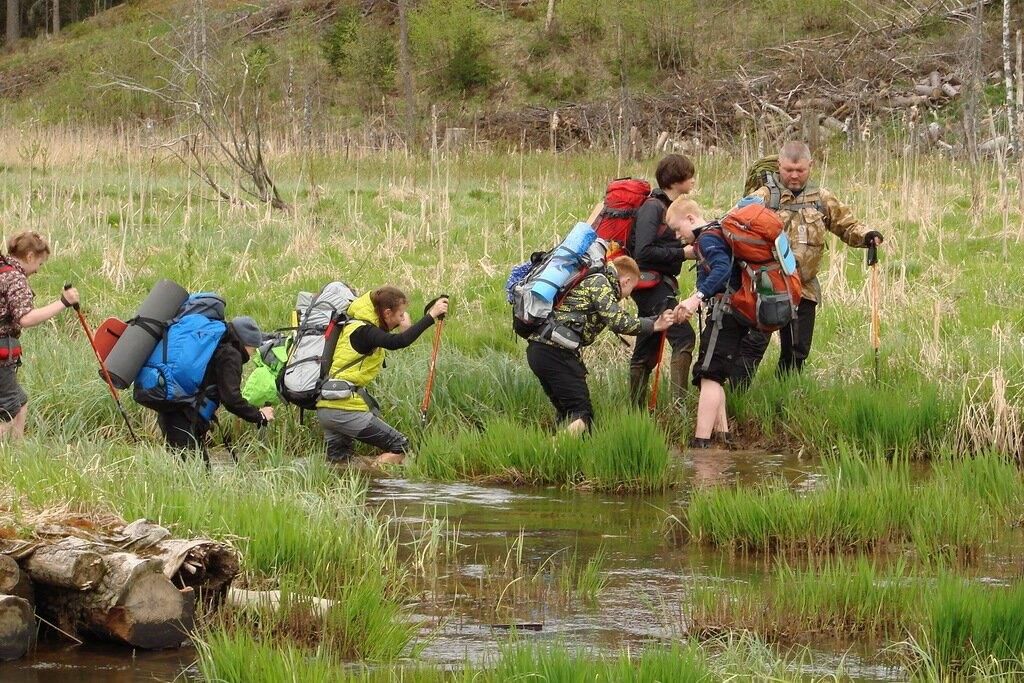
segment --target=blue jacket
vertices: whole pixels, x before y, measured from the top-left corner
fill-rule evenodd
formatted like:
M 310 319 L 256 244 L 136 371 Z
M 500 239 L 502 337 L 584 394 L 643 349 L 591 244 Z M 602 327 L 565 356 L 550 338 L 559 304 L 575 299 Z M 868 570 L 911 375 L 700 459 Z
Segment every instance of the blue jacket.
M 721 232 L 719 225 L 717 222 L 710 224 L 699 232 L 694 244 L 698 260 L 696 288 L 708 299 L 725 292 L 728 284 L 729 289 L 734 290 L 739 289 L 741 278 L 741 270 L 739 264 L 735 263 L 730 247 Z

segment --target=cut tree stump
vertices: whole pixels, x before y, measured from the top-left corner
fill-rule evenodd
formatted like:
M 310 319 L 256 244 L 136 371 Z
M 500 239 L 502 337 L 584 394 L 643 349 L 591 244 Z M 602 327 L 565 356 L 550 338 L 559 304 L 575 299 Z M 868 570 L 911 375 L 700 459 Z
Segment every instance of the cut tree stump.
M 82 592 L 56 588 L 38 594 L 40 612 L 55 622 L 58 627 L 73 634 L 85 632 L 136 647 L 151 649 L 178 647 L 186 639 L 194 624 L 195 595 L 191 587 L 179 591 L 164 574 L 161 561 L 154 558 L 143 559 L 131 553 L 116 552 L 103 556 L 106 572 L 100 583 L 92 591 Z
M 32 608 L 28 601 L 16 596 L 0 594 L 0 661 L 9 661 L 24 656 L 30 647 L 35 630 L 35 622 Z
M 24 568 L 34 582 L 45 585 L 82 591 L 90 590 L 99 584 L 106 570 L 101 554 L 93 550 L 93 544 L 80 538 L 68 537 L 54 544 L 41 546 L 24 562 Z

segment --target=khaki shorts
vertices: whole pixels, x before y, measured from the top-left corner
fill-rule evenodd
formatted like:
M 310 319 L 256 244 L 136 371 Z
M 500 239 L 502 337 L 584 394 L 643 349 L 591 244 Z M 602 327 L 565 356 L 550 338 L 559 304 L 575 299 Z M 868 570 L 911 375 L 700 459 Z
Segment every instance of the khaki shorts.
M 0 422 L 10 422 L 23 406 L 27 404 L 28 396 L 18 382 L 17 376 L 18 366 L 13 365 L 0 367 Z

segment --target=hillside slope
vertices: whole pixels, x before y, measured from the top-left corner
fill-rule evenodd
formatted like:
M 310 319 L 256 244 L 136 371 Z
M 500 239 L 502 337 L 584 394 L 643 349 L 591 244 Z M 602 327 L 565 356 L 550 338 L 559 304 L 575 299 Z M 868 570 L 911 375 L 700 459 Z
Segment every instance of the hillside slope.
M 644 132 L 708 133 L 736 132 L 736 104 L 748 108 L 774 104 L 790 107 L 799 99 L 818 98 L 826 108 L 846 104 L 846 112 L 871 110 L 884 96 L 905 91 L 915 80 L 935 69 L 954 77 L 963 73 L 970 13 L 954 11 L 964 2 L 906 2 L 895 12 L 883 1 L 709 0 L 638 0 L 632 3 L 595 3 L 590 0 L 555 0 L 549 24 L 545 0 L 407 0 L 415 118 L 422 133 L 429 127 L 433 105 L 450 125 L 482 126 L 492 133 L 545 139 L 555 108 L 566 138 L 584 139 L 635 124 Z M 24 41 L 0 57 L 0 93 L 8 119 L 104 124 L 127 119 L 168 120 L 172 110 L 148 97 L 103 87 L 114 73 L 154 84 L 172 72 L 151 48 L 193 50 L 201 44 L 231 79 L 242 59 L 258 71 L 277 124 L 314 118 L 351 125 L 400 126 L 405 104 L 400 73 L 398 4 L 382 0 L 216 1 L 142 0 L 122 5 L 66 29 L 60 37 Z M 985 70 L 999 69 L 998 13 L 993 7 L 985 22 Z

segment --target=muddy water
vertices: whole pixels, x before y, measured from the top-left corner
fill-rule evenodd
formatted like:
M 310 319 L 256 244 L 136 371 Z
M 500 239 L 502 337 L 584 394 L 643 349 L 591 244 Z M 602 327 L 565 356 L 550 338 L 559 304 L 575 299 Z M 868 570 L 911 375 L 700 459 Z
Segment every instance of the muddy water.
M 759 560 L 711 552 L 676 542 L 665 521 L 685 503 L 689 488 L 643 497 L 570 492 L 555 488 L 528 490 L 455 484 L 447 485 L 381 478 L 372 483 L 368 501 L 397 516 L 402 524 L 414 529 L 418 520 L 433 515 L 446 516 L 460 547 L 454 564 L 440 568 L 437 577 L 423 582 L 409 608 L 422 623 L 419 657 L 448 665 L 493 658 L 514 628 L 517 640 L 524 642 L 556 642 L 597 651 L 616 652 L 660 641 L 685 638 L 687 626 L 682 607 L 694 586 L 723 581 L 754 582 L 762 580 L 768 568 Z M 812 488 L 820 478 L 816 467 L 792 456 L 721 452 L 686 459 L 684 481 L 705 484 L 753 483 L 781 477 L 796 489 Z M 848 645 L 834 651 L 818 648 L 813 657 L 824 673 L 833 673 L 841 660 L 847 672 L 863 680 L 894 680 L 900 673 L 871 658 L 871 648 L 850 652 Z M 598 553 L 603 553 L 602 572 L 607 584 L 594 602 L 564 587 L 564 577 L 577 575 L 581 566 Z
M 693 587 L 714 582 L 760 582 L 772 568 L 761 559 L 737 557 L 687 545 L 668 532 L 667 518 L 685 504 L 692 484 L 752 484 L 779 477 L 796 489 L 811 489 L 821 481 L 817 466 L 790 456 L 737 452 L 684 457 L 684 488 L 653 496 L 620 496 L 547 489 L 523 489 L 415 482 L 397 478 L 377 478 L 370 483 L 368 505 L 392 515 L 401 535 L 422 533 L 421 521 L 438 516 L 448 519 L 448 544 L 458 543 L 455 560 L 428 573 L 429 578 L 419 580 L 408 610 L 421 625 L 419 638 L 409 655 L 444 666 L 493 658 L 513 631 L 520 642 L 555 642 L 607 653 L 685 637 L 687 627 L 683 608 Z M 44 645 L 31 657 L 14 664 L 0 664 L 2 683 L 170 681 L 199 681 L 192 650 L 131 655 L 120 649 Z M 883 643 L 845 644 L 816 643 L 812 655 L 822 674 L 834 673 L 839 665 L 858 680 L 896 680 L 902 676 L 879 657 Z M 1016 574 L 1022 534 L 993 543 L 983 564 L 970 572 L 993 582 Z M 602 552 L 601 574 L 607 583 L 595 602 L 565 586 L 587 561 Z

